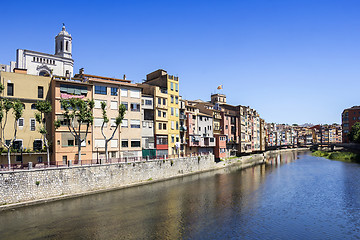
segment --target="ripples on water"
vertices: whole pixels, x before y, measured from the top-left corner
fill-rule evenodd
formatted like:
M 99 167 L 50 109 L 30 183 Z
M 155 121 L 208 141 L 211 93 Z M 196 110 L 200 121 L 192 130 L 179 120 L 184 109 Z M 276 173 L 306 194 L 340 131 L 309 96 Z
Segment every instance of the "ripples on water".
M 18 209 L 12 211 L 0 212 L 0 239 L 204 239 L 360 239 L 360 189 L 359 185 L 360 169 L 358 164 L 337 162 L 302 154 L 295 161 L 296 155 L 289 153 L 273 158 L 274 165 L 263 165 L 240 171 L 235 167 L 214 172 L 206 173 L 138 187 Z

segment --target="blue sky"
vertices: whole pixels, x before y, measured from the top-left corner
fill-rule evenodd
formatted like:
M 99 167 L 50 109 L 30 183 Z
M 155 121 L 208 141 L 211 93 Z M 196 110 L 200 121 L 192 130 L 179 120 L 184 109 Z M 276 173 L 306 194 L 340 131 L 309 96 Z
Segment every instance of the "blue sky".
M 60 31 L 63 21 L 73 38 L 73 57 L 75 61 L 74 73 L 83 66 L 86 73 L 121 78 L 125 73 L 129 79 L 140 83 L 146 74 L 160 68 L 180 77 L 180 92 L 183 98 L 209 100 L 210 94 L 215 92 L 218 85 L 223 84 L 222 93 L 227 95 L 228 103 L 236 105 L 241 104 L 256 109 L 267 122 L 290 123 L 326 123 L 341 122 L 341 113 L 344 108 L 359 105 L 360 53 L 360 19 L 359 15 L 360 1 L 304 0 L 300 1 L 286 0 L 206 1 L 128 1 L 101 1 L 97 2 L 77 1 L 25 1 L 7 2 L 3 4 L 7 10 L 1 14 L 0 63 L 8 64 L 10 60 L 15 60 L 15 52 L 17 48 L 27 49 L 50 53 L 54 53 L 54 37 Z

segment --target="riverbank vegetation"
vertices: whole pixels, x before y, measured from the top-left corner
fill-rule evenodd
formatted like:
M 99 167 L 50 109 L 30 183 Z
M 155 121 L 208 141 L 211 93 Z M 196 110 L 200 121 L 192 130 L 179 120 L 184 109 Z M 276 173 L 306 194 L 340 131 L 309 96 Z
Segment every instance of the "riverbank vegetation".
M 350 152 L 335 151 L 333 152 L 319 151 L 316 151 L 312 152 L 312 154 L 313 156 L 322 157 L 332 160 L 336 160 L 348 162 L 355 162 L 360 163 L 360 155 L 356 153 Z

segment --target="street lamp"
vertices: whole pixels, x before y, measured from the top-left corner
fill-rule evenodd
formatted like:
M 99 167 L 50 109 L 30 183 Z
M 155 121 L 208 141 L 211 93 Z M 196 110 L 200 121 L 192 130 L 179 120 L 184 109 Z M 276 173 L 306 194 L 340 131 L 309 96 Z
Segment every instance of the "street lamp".
M 20 148 L 21 154 L 21 167 L 23 167 L 23 147 L 21 144 Z
M 99 159 L 98 150 L 98 146 L 96 146 L 97 152 L 97 163 L 95 164 L 99 164 Z

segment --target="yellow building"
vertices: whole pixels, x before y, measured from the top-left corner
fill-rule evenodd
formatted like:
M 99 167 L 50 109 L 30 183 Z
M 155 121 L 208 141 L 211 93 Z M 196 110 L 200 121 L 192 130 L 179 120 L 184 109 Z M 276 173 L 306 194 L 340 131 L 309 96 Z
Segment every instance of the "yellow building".
M 37 101 L 43 101 L 50 98 L 49 93 L 49 89 L 51 78 L 42 76 L 31 75 L 27 74 L 27 70 L 23 69 L 14 69 L 14 72 L 0 72 L 0 76 L 1 82 L 4 86 L 4 90 L 0 97 L 12 100 L 18 99 L 23 103 L 24 107 L 23 115 L 19 120 L 17 124 L 17 133 L 13 148 L 18 150 L 23 149 L 23 157 L 18 154 L 13 154 L 17 156 L 11 159 L 12 164 L 26 163 L 30 161 L 35 164 L 39 163 L 46 162 L 46 153 L 39 152 L 43 149 L 43 137 L 38 130 L 38 125 L 35 119 L 35 114 L 36 112 L 35 105 Z M 4 137 L 7 142 L 14 138 L 14 120 L 12 110 L 10 110 L 4 132 L 5 136 Z M 0 160 L 1 164 L 7 164 L 6 156 L 1 156 Z
M 161 91 L 167 95 L 167 115 L 168 125 L 169 125 L 167 129 L 168 133 L 168 155 L 172 156 L 179 153 L 180 143 L 180 135 L 179 112 L 179 78 L 168 74 L 165 70 L 159 69 L 147 75 L 146 79 L 145 84 L 154 85 L 160 87 Z

